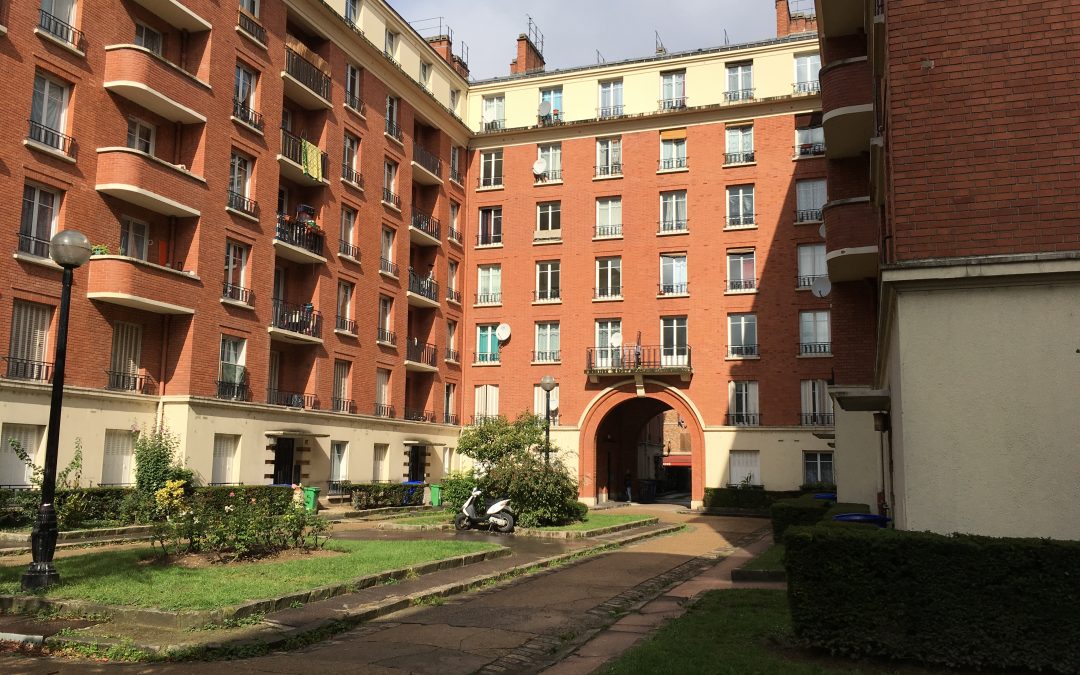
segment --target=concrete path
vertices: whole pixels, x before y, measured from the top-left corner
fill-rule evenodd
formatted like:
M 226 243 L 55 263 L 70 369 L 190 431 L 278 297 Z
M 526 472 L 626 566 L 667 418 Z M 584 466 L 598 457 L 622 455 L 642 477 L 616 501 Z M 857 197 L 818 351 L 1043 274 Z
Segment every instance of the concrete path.
M 723 577 L 714 560 L 734 552 L 733 543 L 760 538 L 760 530 L 768 524 L 764 520 L 678 514 L 676 506 L 628 507 L 627 513 L 640 511 L 661 516 L 662 522 L 685 522 L 690 528 L 677 534 L 649 540 L 573 565 L 522 578 L 508 584 L 449 598 L 443 604 L 414 607 L 377 619 L 311 647 L 241 661 L 151 665 L 89 663 L 50 658 L 0 657 L 0 669 L 7 673 L 85 673 L 108 672 L 143 673 L 429 673 L 441 675 L 539 672 L 570 655 L 561 672 L 588 672 L 621 651 L 665 619 L 681 612 L 680 601 L 707 587 L 720 587 Z M 355 536 L 371 536 L 359 525 Z

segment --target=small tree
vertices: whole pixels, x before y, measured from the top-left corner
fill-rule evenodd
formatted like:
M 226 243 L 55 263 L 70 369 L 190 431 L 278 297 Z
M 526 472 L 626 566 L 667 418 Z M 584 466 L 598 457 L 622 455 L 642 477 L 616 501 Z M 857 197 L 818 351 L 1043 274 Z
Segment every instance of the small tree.
M 544 442 L 544 425 L 541 417 L 523 412 L 513 423 L 499 417 L 464 430 L 458 442 L 458 449 L 464 456 L 472 458 L 483 472 L 507 458 L 524 456 Z
M 165 487 L 170 480 L 183 480 L 190 486 L 193 481 L 193 472 L 182 465 L 179 456 L 179 438 L 164 426 L 160 425 L 147 429 L 132 431 L 136 435 L 134 447 L 136 490 L 148 500 L 152 500 L 157 491 Z

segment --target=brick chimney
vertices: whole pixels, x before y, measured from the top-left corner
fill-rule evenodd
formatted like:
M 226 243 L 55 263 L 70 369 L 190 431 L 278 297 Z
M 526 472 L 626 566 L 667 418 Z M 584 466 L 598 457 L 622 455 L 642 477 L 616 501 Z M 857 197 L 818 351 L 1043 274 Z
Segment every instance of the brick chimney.
M 519 74 L 545 70 L 545 61 L 543 55 L 526 34 L 520 34 L 517 40 L 517 57 L 511 62 L 510 67 L 511 74 Z
M 461 77 L 467 80 L 469 77 L 469 70 L 467 65 L 463 59 L 453 54 L 452 45 L 452 38 L 448 35 L 440 35 L 427 38 L 429 44 Z
M 775 0 L 775 6 L 777 29 L 777 37 L 783 37 L 789 35 L 810 32 L 817 33 L 816 12 L 813 0 Z

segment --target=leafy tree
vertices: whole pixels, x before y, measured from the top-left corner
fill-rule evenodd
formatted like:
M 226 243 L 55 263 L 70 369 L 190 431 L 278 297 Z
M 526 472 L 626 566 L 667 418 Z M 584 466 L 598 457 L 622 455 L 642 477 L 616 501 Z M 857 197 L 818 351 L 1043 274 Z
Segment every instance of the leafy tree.
M 505 459 L 524 456 L 534 449 L 542 446 L 544 437 L 544 424 L 541 417 L 523 412 L 513 423 L 499 417 L 464 430 L 458 442 L 458 451 L 475 461 L 482 472 Z
M 179 437 L 161 425 L 146 429 L 132 431 L 136 435 L 134 447 L 136 491 L 147 500 L 152 500 L 156 492 L 166 486 L 169 481 L 184 481 L 187 486 L 193 486 L 193 472 L 182 465 L 179 455 Z

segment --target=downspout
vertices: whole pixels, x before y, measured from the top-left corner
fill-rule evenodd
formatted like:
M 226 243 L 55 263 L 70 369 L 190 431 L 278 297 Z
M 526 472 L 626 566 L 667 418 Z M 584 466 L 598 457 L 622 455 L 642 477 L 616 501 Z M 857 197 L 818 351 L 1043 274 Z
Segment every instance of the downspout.
M 164 404 L 163 399 L 166 394 L 166 362 L 168 353 L 169 339 L 171 324 L 171 315 L 164 315 L 162 318 L 162 326 L 161 353 L 159 367 L 159 375 L 158 379 L 159 385 L 158 399 L 156 417 L 156 425 L 159 430 L 163 422 L 163 410 Z

